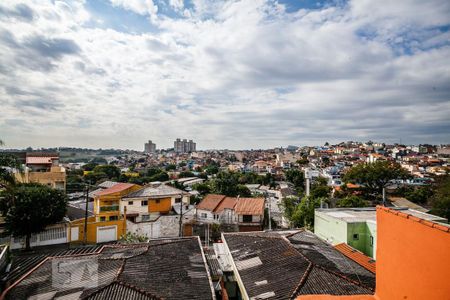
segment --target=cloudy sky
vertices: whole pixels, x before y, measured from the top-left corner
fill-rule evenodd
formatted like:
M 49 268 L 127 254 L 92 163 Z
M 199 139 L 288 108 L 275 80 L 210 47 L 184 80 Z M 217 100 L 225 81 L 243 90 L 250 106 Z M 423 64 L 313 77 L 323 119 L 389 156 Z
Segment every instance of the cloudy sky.
M 0 137 L 8 147 L 39 147 L 66 146 L 142 149 L 145 141 L 151 138 L 159 147 L 171 147 L 176 137 L 195 139 L 200 149 L 221 148 L 238 149 L 311 144 L 349 140 L 418 143 L 450 143 L 450 0 L 357 0 L 353 1 L 291 0 L 172 0 L 18 1 L 1 0 L 0 5 Z

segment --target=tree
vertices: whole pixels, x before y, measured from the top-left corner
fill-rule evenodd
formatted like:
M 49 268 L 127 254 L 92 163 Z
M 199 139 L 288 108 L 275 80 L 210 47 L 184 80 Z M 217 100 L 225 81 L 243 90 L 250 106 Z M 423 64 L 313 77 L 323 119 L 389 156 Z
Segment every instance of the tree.
M 391 180 L 398 179 L 405 179 L 410 177 L 409 173 L 398 164 L 398 163 L 386 161 L 377 161 L 373 163 L 364 163 L 354 166 L 344 175 L 343 179 L 345 183 L 349 183 L 360 184 L 369 193 L 381 196 L 383 188 L 385 188 Z
M 63 191 L 54 189 L 44 185 L 33 183 L 35 184 L 22 184 L 15 186 L 12 190 L 4 192 L 4 197 L 0 198 L 0 210 L 5 220 L 6 231 L 16 237 L 25 237 L 26 241 L 26 250 L 30 249 L 30 242 L 31 234 L 43 231 L 49 225 L 54 224 L 62 220 L 65 215 L 66 211 L 67 198 Z
M 289 169 L 291 170 L 287 170 L 285 173 L 286 180 L 290 182 L 294 185 L 297 190 L 303 190 L 305 180 L 303 172 L 297 169 Z
M 428 186 L 422 186 L 420 187 L 413 188 L 411 189 L 406 191 L 405 194 L 405 198 L 415 203 L 422 204 L 423 204 L 427 203 L 428 199 L 433 195 L 433 193 L 432 189 Z
M 192 172 L 188 171 L 182 171 L 184 172 L 180 172 L 178 176 L 180 178 L 195 177 L 195 176 Z
M 14 155 L 10 154 L 1 153 L 0 156 L 0 185 L 9 186 L 14 185 L 15 183 L 15 178 L 10 169 L 16 169 L 20 171 L 22 168 L 20 161 Z
M 166 171 L 171 171 L 176 170 L 176 165 L 174 164 L 170 164 L 165 167 Z
M 93 169 L 93 173 L 105 173 L 109 180 L 110 179 L 118 179 L 120 176 L 121 172 L 119 168 L 115 166 L 111 165 L 98 165 Z
M 94 162 L 90 162 L 82 166 L 82 169 L 85 171 L 92 171 L 98 164 Z
M 240 196 L 243 197 L 251 197 L 251 192 L 245 185 L 239 184 L 239 180 L 240 176 L 238 172 L 221 172 L 217 174 L 217 176 L 212 182 L 212 190 L 214 193 L 221 194 L 232 197 Z
M 315 208 L 319 208 L 321 202 L 327 202 L 328 200 L 324 198 L 319 198 L 305 197 L 301 199 L 299 205 L 295 209 L 292 216 L 292 224 L 296 227 L 305 227 L 310 229 L 314 227 L 314 212 Z
M 431 197 L 431 201 L 432 208 L 431 213 L 446 218 L 450 221 L 450 175 L 447 175 L 436 178 L 436 183 L 433 196 Z
M 368 206 L 368 202 L 363 199 L 357 196 L 353 195 L 343 198 L 338 200 L 336 204 L 337 207 L 364 207 Z
M 205 195 L 211 193 L 211 187 L 206 183 L 196 183 L 198 184 L 194 184 L 192 188 L 197 191 L 202 195 Z

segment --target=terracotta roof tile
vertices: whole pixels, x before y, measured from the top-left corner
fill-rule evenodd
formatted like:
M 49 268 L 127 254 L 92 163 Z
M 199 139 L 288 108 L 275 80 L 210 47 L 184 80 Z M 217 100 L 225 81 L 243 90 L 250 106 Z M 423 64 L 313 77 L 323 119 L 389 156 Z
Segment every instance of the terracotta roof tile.
M 127 183 L 119 183 L 111 187 L 98 192 L 96 195 L 98 196 L 107 195 L 114 193 L 121 192 L 136 185 L 135 184 Z
M 214 211 L 226 196 L 225 195 L 213 194 L 209 194 L 204 198 L 203 198 L 201 202 L 198 204 L 196 208 L 199 209 L 211 211 Z
M 220 213 L 225 209 L 232 209 L 235 207 L 238 200 L 239 199 L 231 197 L 227 197 L 221 201 L 219 205 L 215 208 L 214 212 L 216 213 Z
M 376 272 L 376 265 L 375 261 L 371 258 L 365 255 L 361 252 L 344 243 L 342 243 L 334 246 L 336 250 L 337 250 L 360 265 L 371 272 L 375 274 Z
M 263 215 L 264 213 L 264 205 L 265 201 L 264 198 L 239 198 L 235 207 L 235 210 L 237 214 L 242 215 Z

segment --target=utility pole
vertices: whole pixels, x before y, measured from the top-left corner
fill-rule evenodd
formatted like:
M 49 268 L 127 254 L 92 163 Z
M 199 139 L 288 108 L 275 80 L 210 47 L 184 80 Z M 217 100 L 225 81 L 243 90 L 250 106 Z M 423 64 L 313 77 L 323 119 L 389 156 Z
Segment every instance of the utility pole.
M 267 203 L 269 204 L 268 207 L 268 228 L 269 226 L 268 230 L 270 231 L 272 230 L 271 225 L 271 199 L 270 195 L 268 198 L 268 194 L 267 192 L 268 191 L 264 192 L 265 198 L 268 199 L 269 202 Z
M 88 211 L 89 193 L 89 184 L 87 184 L 86 189 L 86 194 L 85 209 L 85 213 L 84 230 L 84 237 L 83 242 L 85 246 L 87 242 L 87 229 Z
M 179 237 L 182 237 L 183 236 L 182 231 L 182 225 L 183 209 L 183 195 L 181 196 L 180 207 L 180 211 L 179 228 Z
M 386 194 L 385 187 L 383 187 L 382 192 L 383 206 L 386 206 Z

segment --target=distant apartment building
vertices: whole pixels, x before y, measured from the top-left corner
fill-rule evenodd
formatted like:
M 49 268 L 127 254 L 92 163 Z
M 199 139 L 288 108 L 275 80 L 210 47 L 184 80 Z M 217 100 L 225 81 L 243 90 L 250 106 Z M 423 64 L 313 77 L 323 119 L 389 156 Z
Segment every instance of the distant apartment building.
M 59 165 L 59 153 L 26 153 L 25 158 L 25 168 L 21 171 L 15 172 L 15 177 L 19 182 L 28 183 L 38 183 L 50 186 L 50 187 L 58 189 L 65 190 L 66 186 L 66 173 L 65 168 Z
M 178 138 L 174 141 L 174 151 L 177 153 L 186 153 L 195 152 L 196 150 L 196 143 L 192 142 L 194 141 L 192 140 L 187 141 L 187 139 L 180 140 L 182 139 Z
M 151 140 L 149 140 L 147 144 L 146 142 L 144 145 L 144 152 L 147 153 L 155 153 L 156 151 L 156 145 L 154 142 L 153 144 Z

